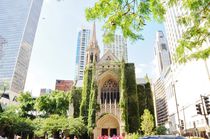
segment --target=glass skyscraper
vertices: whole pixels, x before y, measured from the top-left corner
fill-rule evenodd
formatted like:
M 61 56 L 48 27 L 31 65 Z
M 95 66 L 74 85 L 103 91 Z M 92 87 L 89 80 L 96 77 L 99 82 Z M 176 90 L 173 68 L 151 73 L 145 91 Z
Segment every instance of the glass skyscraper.
M 25 84 L 28 67 L 35 36 L 36 31 L 43 2 L 43 0 L 0 0 L 0 86 L 5 82 L 9 84 L 8 88 L 9 92 L 18 93 L 24 90 L 24 86 Z
M 124 59 L 126 63 L 127 62 L 128 62 L 127 47 L 127 40 L 121 35 L 115 35 L 114 38 L 114 42 L 113 42 L 110 44 L 104 44 L 104 53 L 108 50 L 109 50 L 120 60 Z
M 86 49 L 89 43 L 90 37 L 90 29 L 86 28 L 82 28 L 80 31 L 79 29 L 77 41 L 76 56 L 76 63 L 75 76 L 75 80 L 83 80 L 83 75 L 86 62 L 85 59 L 86 61 L 85 53 L 86 55 Z
M 159 70 L 159 75 L 163 73 L 165 71 L 166 71 L 169 66 L 170 66 L 171 62 L 170 54 L 167 43 L 166 39 L 162 31 L 158 31 L 157 33 L 156 31 L 156 38 L 154 50 L 155 52 L 155 58 L 157 62 L 158 72 Z

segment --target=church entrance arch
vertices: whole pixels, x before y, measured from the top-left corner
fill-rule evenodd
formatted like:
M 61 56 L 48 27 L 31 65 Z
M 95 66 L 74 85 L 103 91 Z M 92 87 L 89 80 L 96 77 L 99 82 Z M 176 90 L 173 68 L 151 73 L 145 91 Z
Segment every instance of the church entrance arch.
M 97 120 L 96 125 L 97 125 L 96 129 L 97 127 L 97 132 L 95 137 L 102 136 L 104 135 L 111 136 L 111 137 L 115 135 L 120 135 L 120 127 L 119 120 L 112 114 L 107 114 L 101 117 L 101 118 Z

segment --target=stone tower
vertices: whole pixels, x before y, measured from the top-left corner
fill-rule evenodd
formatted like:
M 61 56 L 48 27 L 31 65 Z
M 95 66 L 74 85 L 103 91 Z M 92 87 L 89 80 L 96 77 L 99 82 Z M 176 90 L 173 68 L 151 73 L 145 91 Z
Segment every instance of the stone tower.
M 95 23 L 94 21 L 92 33 L 92 37 L 90 41 L 89 45 L 86 50 L 86 65 L 88 64 L 97 63 L 99 60 L 100 52 L 97 40 L 96 39 L 96 32 Z

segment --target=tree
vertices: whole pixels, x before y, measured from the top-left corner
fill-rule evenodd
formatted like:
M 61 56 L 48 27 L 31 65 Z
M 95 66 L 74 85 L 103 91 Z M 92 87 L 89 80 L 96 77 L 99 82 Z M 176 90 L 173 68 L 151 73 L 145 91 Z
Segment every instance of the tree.
M 44 95 L 36 99 L 35 106 L 35 107 L 37 110 L 42 112 L 46 114 L 44 115 L 47 116 L 51 114 L 66 115 L 67 113 L 68 107 L 69 109 L 69 104 L 70 100 L 69 97 L 69 93 L 65 93 L 61 91 L 53 91 L 52 93 L 48 95 Z
M 36 117 L 35 116 L 33 113 L 35 111 L 34 107 L 35 101 L 34 97 L 33 99 L 31 95 L 29 92 L 23 92 L 18 96 L 17 101 L 19 102 L 19 106 L 20 110 L 19 112 L 20 116 L 28 118 L 26 117 L 28 117 L 32 119 Z
M 74 87 L 71 91 L 70 96 L 70 102 L 73 103 L 74 113 L 73 111 L 73 116 L 74 118 L 79 117 L 80 109 L 81 100 L 82 92 L 82 88 L 78 88 Z
M 210 54 L 210 46 L 202 47 L 206 40 L 206 38 L 210 37 L 209 29 L 210 23 L 210 0 L 182 0 L 181 2 L 178 0 L 169 0 L 165 1 L 159 0 L 140 0 L 142 1 L 134 0 L 100 0 L 95 3 L 94 7 L 86 9 L 86 16 L 87 20 L 96 20 L 94 19 L 104 20 L 103 30 L 105 31 L 104 36 L 104 42 L 108 43 L 114 40 L 114 34 L 116 30 L 121 30 L 125 38 L 129 38 L 134 41 L 139 39 L 143 39 L 141 32 L 148 21 L 149 21 L 153 18 L 157 21 L 163 21 L 165 12 L 165 8 L 169 8 L 177 4 L 181 4 L 183 8 L 190 13 L 178 18 L 180 24 L 184 25 L 186 28 L 181 40 L 179 41 L 179 45 L 176 50 L 176 60 L 180 62 L 185 62 L 192 59 L 207 59 Z
M 149 110 L 147 108 L 146 110 L 145 108 L 144 113 L 141 117 L 142 122 L 141 123 L 141 128 L 144 133 L 144 135 L 152 135 L 153 133 L 154 123 L 153 116 L 151 115 Z
M 75 118 L 69 117 L 68 120 L 68 124 L 66 129 L 69 134 L 72 135 L 80 136 L 87 132 L 87 128 L 85 124 L 84 125 L 84 121 L 82 117 Z
M 176 50 L 176 61 L 184 63 L 190 60 L 194 59 L 199 60 L 197 59 L 202 59 L 206 60 L 209 57 L 210 53 L 210 48 L 209 46 L 205 46 L 205 42 L 210 38 L 210 29 L 209 31 L 210 23 L 210 1 L 208 0 L 182 0 L 181 3 L 183 8 L 188 11 L 188 14 L 185 14 L 185 15 L 178 18 L 178 22 L 186 27 L 186 31 L 183 33 L 182 37 L 179 41 L 179 45 Z M 179 0 L 170 0 L 172 4 L 173 5 L 177 4 Z
M 157 127 L 156 128 L 156 134 L 159 135 L 165 135 L 167 131 L 167 128 L 165 126 L 161 125 Z
M 149 15 L 151 15 L 158 21 L 162 21 L 165 10 L 160 1 L 161 0 L 146 0 L 142 1 L 134 0 L 99 0 L 99 1 L 95 3 L 94 7 L 86 9 L 86 16 L 87 20 L 91 20 L 100 19 L 100 20 L 105 19 L 105 24 L 104 22 L 103 28 L 105 32 L 104 37 L 104 41 L 108 43 L 109 42 L 113 40 L 114 34 L 117 29 L 120 29 L 122 32 L 124 37 L 129 38 L 132 40 L 143 39 L 143 36 L 141 35 L 141 31 L 144 27 L 146 25 L 146 21 L 149 21 L 153 18 Z
M 86 125 L 85 127 L 84 122 L 82 118 L 83 117 L 75 118 L 70 117 L 68 118 L 64 116 L 60 116 L 56 114 L 57 115 L 51 115 L 47 118 L 38 118 L 34 120 L 35 130 L 35 135 L 40 136 L 38 137 L 44 136 L 45 132 L 46 133 L 50 136 L 52 136 L 56 138 L 58 138 L 60 130 L 61 131 L 65 131 L 63 132 L 67 135 L 66 136 L 73 134 L 74 135 L 80 136 L 84 133 L 86 132 Z
M 10 138 L 13 138 L 15 133 L 16 134 L 21 135 L 25 137 L 30 134 L 32 134 L 34 129 L 34 125 L 33 125 L 31 120 L 29 119 L 23 118 L 19 116 L 17 109 L 17 107 L 13 106 L 8 106 L 0 115 L 0 135 L 4 135 Z
M 14 135 L 15 131 L 16 120 L 17 121 L 18 121 L 17 118 L 18 120 L 18 115 L 15 111 L 16 107 L 12 107 L 8 106 L 0 115 L 0 134 L 3 135 L 7 136 L 12 135 Z
M 64 116 L 55 115 L 51 115 L 47 118 L 38 118 L 34 120 L 34 124 L 36 125 L 35 128 L 35 135 L 40 136 L 38 137 L 43 136 L 44 136 L 45 132 L 46 133 L 51 137 L 52 136 L 56 138 L 60 137 L 59 136 L 59 131 L 63 131 L 62 130 L 66 129 L 67 125 L 67 121 L 68 122 L 66 117 Z

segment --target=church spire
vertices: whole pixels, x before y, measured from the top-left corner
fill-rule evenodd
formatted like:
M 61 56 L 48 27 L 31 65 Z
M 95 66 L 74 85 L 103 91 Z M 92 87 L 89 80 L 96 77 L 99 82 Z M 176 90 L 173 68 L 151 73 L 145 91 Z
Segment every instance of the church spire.
M 89 45 L 86 50 L 86 64 L 95 63 L 93 62 L 98 62 L 99 58 L 99 54 L 100 52 L 97 41 L 96 36 L 96 28 L 95 23 L 94 21 L 92 33 L 92 37 L 91 37 Z
M 89 47 L 92 48 L 98 48 L 98 45 L 96 37 L 96 28 L 95 23 L 94 21 L 92 32 L 92 36 L 90 40 L 89 46 L 88 48 L 89 50 Z
M 94 21 L 93 28 L 92 41 L 93 43 L 97 43 L 96 36 L 96 30 L 95 23 Z

